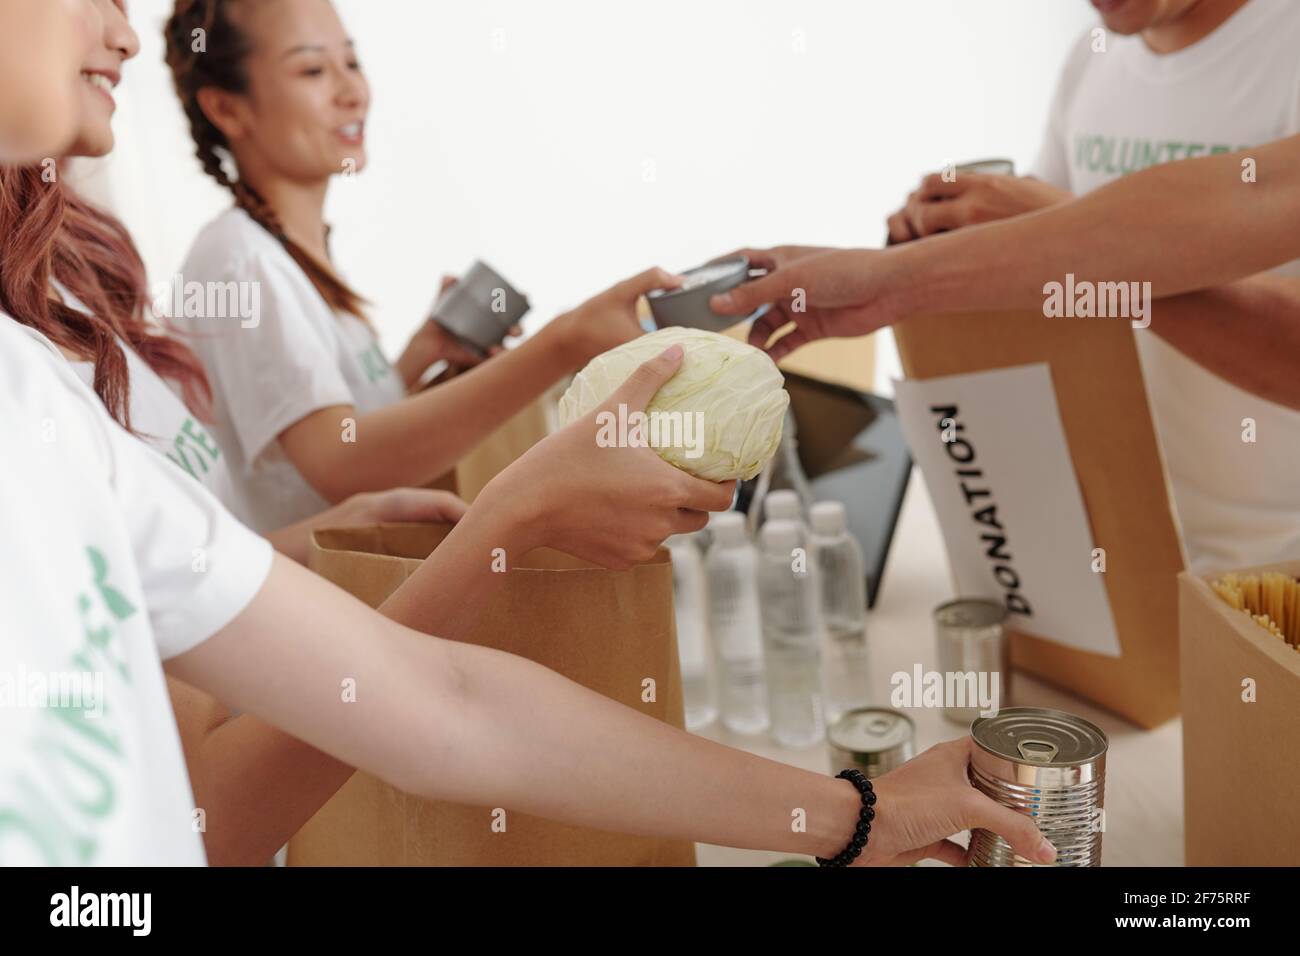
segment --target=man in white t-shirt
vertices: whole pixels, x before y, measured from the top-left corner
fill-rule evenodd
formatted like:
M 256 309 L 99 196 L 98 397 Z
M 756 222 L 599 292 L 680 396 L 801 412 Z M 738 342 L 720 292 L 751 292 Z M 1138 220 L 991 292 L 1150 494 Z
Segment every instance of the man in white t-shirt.
M 1126 174 L 1161 163 L 1230 152 L 1283 138 L 1300 131 L 1300 4 L 1290 0 L 1093 0 L 1105 23 L 1082 36 L 1067 61 L 1052 103 L 1046 136 L 1031 178 L 963 176 L 968 185 L 943 198 L 917 192 L 890 221 L 891 237 L 898 241 L 1031 211 L 1092 191 Z M 1204 571 L 1274 562 L 1300 556 L 1300 411 L 1262 398 L 1239 376 L 1231 383 L 1174 347 L 1181 330 L 1159 321 L 1160 303 L 1155 304 L 1152 327 L 1135 332 L 1155 421 L 1167 462 L 1175 503 L 1193 570 Z M 1282 277 L 1300 277 L 1300 261 L 1275 270 Z M 1246 428 L 1255 441 L 1242 441 Z
M 224 627 L 252 601 L 271 568 L 271 545 L 239 524 L 195 482 L 110 423 L 98 402 L 49 344 L 32 331 L 0 316 L 0 446 L 7 450 L 0 474 L 0 524 L 6 535 L 0 551 L 0 604 L 6 617 L 0 636 L 0 734 L 6 758 L 0 764 L 0 861 L 8 864 L 204 864 L 201 830 L 159 660 L 186 652 Z

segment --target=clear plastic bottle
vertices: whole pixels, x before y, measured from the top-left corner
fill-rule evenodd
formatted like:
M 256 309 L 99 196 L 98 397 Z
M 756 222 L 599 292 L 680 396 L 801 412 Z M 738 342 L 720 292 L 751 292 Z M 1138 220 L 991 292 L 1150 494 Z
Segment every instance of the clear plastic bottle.
M 738 733 L 755 734 L 766 730 L 770 725 L 764 667 L 763 631 L 758 589 L 758 554 L 748 536 L 743 515 L 736 512 L 714 514 L 710 523 L 712 542 L 705 560 L 709 597 L 709 630 L 716 658 L 722 723 L 729 729 Z
M 799 523 L 785 518 L 766 521 L 760 536 L 760 602 L 762 610 L 765 662 L 773 740 L 786 747 L 805 747 L 824 741 L 823 680 L 821 664 L 822 630 L 819 609 L 819 595 L 807 552 L 809 546 Z
M 780 442 L 777 451 L 757 478 L 748 509 L 750 531 L 755 534 L 764 520 L 771 517 L 766 508 L 767 498 L 778 492 L 789 491 L 793 492 L 799 504 L 801 514 L 806 512 L 812 505 L 814 498 L 809 480 L 803 470 L 798 453 L 797 424 L 792 411 L 787 410 Z
M 788 489 L 779 489 L 770 492 L 764 499 L 764 517 L 766 522 L 776 519 L 791 520 L 803 525 L 806 534 L 806 527 L 801 499 L 795 491 Z
M 812 551 L 817 570 L 816 576 L 820 594 L 820 607 L 826 638 L 823 654 L 827 722 L 834 722 L 846 711 L 870 705 L 869 670 L 866 641 L 866 597 L 864 559 L 859 544 L 848 530 L 844 506 L 841 502 L 825 501 L 816 503 L 811 509 Z
M 666 545 L 670 551 L 673 573 L 675 622 L 683 686 L 686 725 L 689 730 L 699 730 L 709 725 L 717 718 L 718 710 L 712 663 L 713 656 L 708 628 L 708 603 L 707 584 L 701 555 L 693 535 L 676 535 L 667 540 Z

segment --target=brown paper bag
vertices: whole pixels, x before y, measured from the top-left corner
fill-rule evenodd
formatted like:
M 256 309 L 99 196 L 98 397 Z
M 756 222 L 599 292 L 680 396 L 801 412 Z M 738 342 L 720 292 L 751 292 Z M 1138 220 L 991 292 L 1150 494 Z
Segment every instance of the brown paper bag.
M 627 572 L 611 572 L 546 548 L 527 555 L 507 573 L 504 585 L 484 609 L 467 641 L 526 656 L 604 695 L 680 728 L 685 724 L 673 612 L 671 564 L 666 551 Z M 554 823 L 506 809 L 506 832 L 493 832 L 492 808 L 429 802 L 404 793 L 364 773 L 358 773 L 289 842 L 289 865 L 477 865 L 694 866 L 694 843 L 631 836 Z M 443 539 L 448 528 L 429 525 L 382 525 L 363 528 L 315 531 L 309 567 L 375 607 L 409 576 Z M 643 680 L 655 681 L 655 701 L 643 702 Z
M 1182 548 L 1171 506 L 1164 466 L 1149 408 L 1133 331 L 1127 321 L 1047 319 L 1037 312 L 918 316 L 896 326 L 894 332 L 903 369 L 910 378 L 922 379 L 1043 362 L 1049 365 L 1067 441 L 1096 545 L 1107 549 L 1106 589 L 1122 650 L 1121 657 L 1108 657 L 1077 650 L 1035 636 L 1012 632 L 1012 665 L 1073 692 L 1145 728 L 1154 728 L 1179 714 L 1177 576 L 1184 568 Z

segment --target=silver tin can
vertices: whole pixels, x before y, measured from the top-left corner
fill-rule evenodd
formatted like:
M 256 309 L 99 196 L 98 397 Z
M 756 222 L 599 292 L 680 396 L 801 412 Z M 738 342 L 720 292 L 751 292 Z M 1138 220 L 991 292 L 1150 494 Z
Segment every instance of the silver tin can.
M 1101 865 L 1104 810 L 1105 756 L 1109 744 L 1103 731 L 1083 718 L 1050 709 L 1020 707 L 1004 709 L 994 717 L 977 719 L 970 728 L 973 742 L 970 776 L 973 785 L 996 802 L 1033 817 L 1043 834 L 1057 849 L 1056 866 L 1080 867 Z M 983 867 L 1025 867 L 1037 865 L 1016 854 L 1005 840 L 988 830 L 972 830 L 969 865 Z
M 657 328 L 684 327 L 720 332 L 743 321 L 741 317 L 716 315 L 708 305 L 712 296 L 729 291 L 747 281 L 750 276 L 749 260 L 741 256 L 717 261 L 682 273 L 683 283 L 678 289 L 650 291 L 646 298 Z
M 961 163 L 955 167 L 957 175 L 964 173 L 973 173 L 991 175 L 1014 175 L 1014 163 L 1011 159 L 992 158 Z
M 967 727 L 982 715 L 981 696 L 986 695 L 991 710 L 997 710 L 1009 697 L 1011 675 L 1009 657 L 1009 643 L 1005 628 L 1008 612 L 1004 606 L 994 601 L 962 598 L 941 605 L 933 612 L 939 670 L 944 677 L 945 705 L 941 711 L 947 719 Z M 946 699 L 951 691 L 955 699 Z
M 831 751 L 833 774 L 850 768 L 862 771 L 867 778 L 874 779 L 905 763 L 914 755 L 915 725 L 907 715 L 891 709 L 867 707 L 847 711 L 829 728 L 827 736 Z
M 511 327 L 517 324 L 530 309 L 529 299 L 483 261 L 476 261 L 467 272 L 434 306 L 431 319 L 455 336 L 461 343 L 482 354 L 503 340 Z

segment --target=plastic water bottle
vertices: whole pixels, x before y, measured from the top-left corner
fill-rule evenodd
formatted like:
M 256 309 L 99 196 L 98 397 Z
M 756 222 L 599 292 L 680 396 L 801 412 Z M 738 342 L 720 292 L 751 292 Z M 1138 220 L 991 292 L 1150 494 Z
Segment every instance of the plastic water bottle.
M 804 523 L 802 502 L 795 491 L 787 489 L 780 489 L 770 492 L 764 499 L 764 512 L 766 521 L 777 520 L 791 520 L 803 525 Z M 806 524 L 804 528 L 806 534 Z
M 776 519 L 765 522 L 760 537 L 760 598 L 772 737 L 778 744 L 789 747 L 804 747 L 824 741 L 823 682 L 821 663 L 822 631 L 819 610 L 819 595 L 807 552 L 809 546 L 799 523 L 786 519 Z
M 803 469 L 798 453 L 797 422 L 792 412 L 787 410 L 780 442 L 776 452 L 757 478 L 753 488 L 749 509 L 749 528 L 755 534 L 764 519 L 772 517 L 765 504 L 769 497 L 780 492 L 793 491 L 801 513 L 809 509 L 815 499 L 808 479 Z
M 714 721 L 719 713 L 712 670 L 712 653 L 708 629 L 708 607 L 707 584 L 701 555 L 692 535 L 676 535 L 667 540 L 673 572 L 675 622 L 682 678 L 686 725 L 689 730 L 702 729 Z
M 758 589 L 758 554 L 748 537 L 744 517 L 735 511 L 714 514 L 710 523 L 712 542 L 705 560 L 709 599 L 709 630 L 716 658 L 722 723 L 729 729 L 738 733 L 757 734 L 769 727 L 767 691 L 764 672 L 763 631 Z
M 813 555 L 817 569 L 817 583 L 820 590 L 820 607 L 826 638 L 823 654 L 827 720 L 833 722 L 846 711 L 869 704 L 869 672 L 866 641 L 866 597 L 864 560 L 859 544 L 847 528 L 844 505 L 840 502 L 826 501 L 812 505 L 811 514 Z

